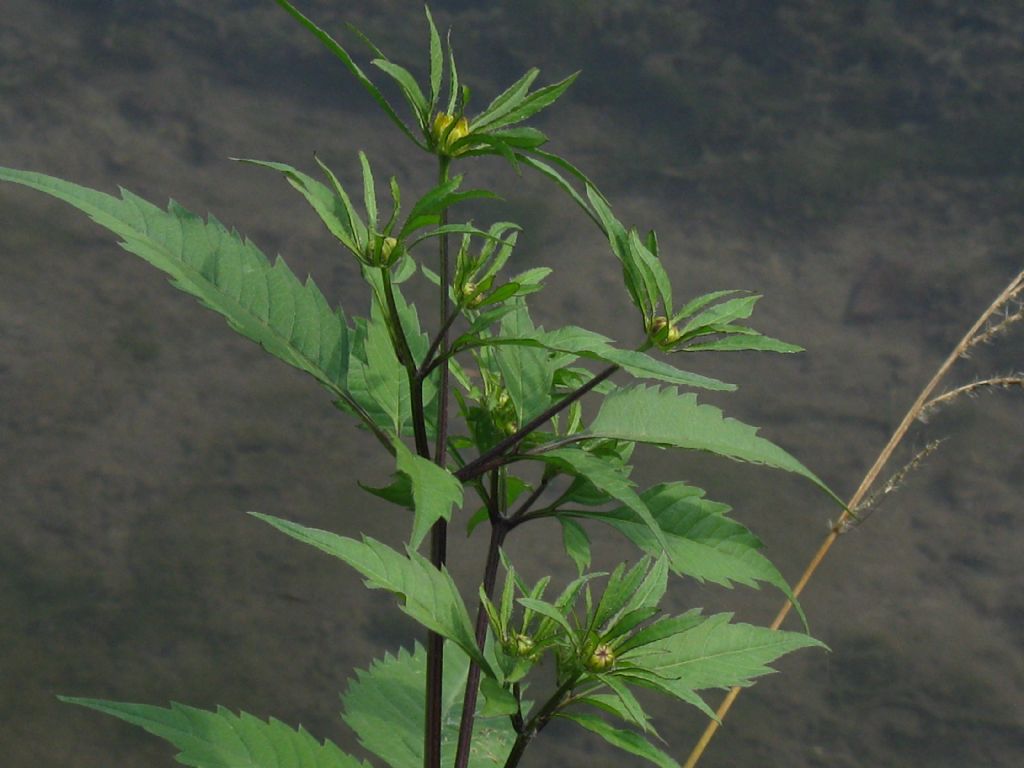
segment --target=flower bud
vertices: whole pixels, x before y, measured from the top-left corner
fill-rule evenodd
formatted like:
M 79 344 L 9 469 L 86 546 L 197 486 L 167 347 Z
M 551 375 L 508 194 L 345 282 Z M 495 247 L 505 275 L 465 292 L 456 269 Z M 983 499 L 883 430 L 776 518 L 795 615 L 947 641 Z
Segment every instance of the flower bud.
M 471 281 L 467 281 L 462 288 L 462 295 L 467 307 L 472 308 L 478 307 L 483 302 L 483 293 L 478 285 Z
M 511 636 L 504 644 L 506 651 L 511 655 L 517 657 L 528 657 L 533 653 L 534 647 L 534 640 L 526 634 L 518 633 Z
M 449 127 L 455 119 L 452 115 L 444 112 L 438 112 L 435 117 L 432 128 L 432 137 L 435 145 L 444 155 L 453 155 L 451 148 L 455 143 L 469 134 L 469 124 L 466 117 L 461 117 L 449 131 Z
M 615 655 L 611 646 L 605 643 L 601 643 L 597 645 L 586 664 L 587 669 L 592 672 L 604 672 L 611 668 L 615 662 Z
M 648 332 L 651 337 L 654 337 L 665 331 L 665 337 L 659 340 L 659 345 L 664 346 L 673 344 L 681 338 L 682 333 L 676 325 L 670 325 L 668 319 L 663 316 L 658 316 L 653 318 L 649 326 Z
M 668 325 L 668 319 L 663 316 L 657 316 L 652 319 L 649 328 L 649 335 L 655 335 Z
M 367 247 L 365 262 L 370 265 L 384 267 L 392 265 L 401 255 L 403 251 L 397 239 L 393 237 L 374 236 Z

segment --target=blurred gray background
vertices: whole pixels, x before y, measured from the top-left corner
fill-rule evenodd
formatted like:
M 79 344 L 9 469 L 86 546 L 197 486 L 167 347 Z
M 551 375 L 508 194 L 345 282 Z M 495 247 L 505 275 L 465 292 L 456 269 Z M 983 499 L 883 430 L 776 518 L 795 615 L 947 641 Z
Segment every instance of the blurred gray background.
M 432 4 L 438 24 L 452 27 L 461 70 L 479 108 L 532 64 L 548 83 L 582 68 L 577 85 L 537 123 L 553 137 L 551 147 L 589 172 L 627 223 L 656 228 L 680 299 L 722 287 L 763 291 L 755 326 L 808 349 L 798 357 L 748 354 L 689 360 L 690 367 L 739 383 L 740 392 L 711 400 L 800 457 L 844 496 L 851 493 L 913 398 L 976 316 L 1024 264 L 1024 7 L 1018 2 L 613 2 L 449 2 Z M 350 534 L 360 531 L 397 543 L 406 517 L 360 494 L 355 481 L 382 482 L 392 468 L 314 382 L 267 357 L 76 212 L 29 190 L 4 186 L 0 195 L 0 753 L 8 768 L 171 766 L 174 749 L 130 726 L 57 702 L 58 693 L 154 703 L 220 704 L 288 722 L 358 751 L 336 712 L 350 670 L 413 638 L 414 629 L 382 593 L 367 593 L 347 567 L 289 541 L 241 513 L 253 509 Z M 338 62 L 269 0 L 6 0 L 0 36 L 0 164 L 43 171 L 111 192 L 120 184 L 162 206 L 168 197 L 237 228 L 357 315 L 367 310 L 357 271 L 295 192 L 275 174 L 229 162 L 231 156 L 280 160 L 311 171 L 314 151 L 351 183 L 363 148 L 380 175 L 397 174 L 409 200 L 432 176 Z M 1019 766 L 1024 752 L 1024 447 L 1020 392 L 988 395 L 943 413 L 913 433 L 898 462 L 937 436 L 950 438 L 883 508 L 839 543 L 803 599 L 813 630 L 833 651 L 797 653 L 741 698 L 701 766 Z M 474 208 L 478 222 L 510 217 L 526 227 L 512 267 L 550 263 L 557 271 L 534 303 L 538 323 L 580 323 L 632 345 L 640 337 L 612 255 L 582 215 L 540 179 L 489 161 L 470 171 L 473 184 L 493 184 L 507 199 L 508 209 Z M 701 457 L 652 451 L 640 455 L 639 480 L 688 479 L 733 506 L 786 576 L 795 580 L 836 514 L 810 485 L 766 470 Z M 355 22 L 398 62 L 425 71 L 425 24 L 417 2 L 306 0 L 299 7 L 358 51 L 342 22 Z M 776 593 L 676 583 L 668 602 L 673 611 L 699 605 L 767 623 L 780 601 Z M 596 739 L 552 726 L 524 765 L 640 766 Z M 513 536 L 508 551 L 528 570 L 572 574 L 554 528 L 536 527 Z M 1019 329 L 955 368 L 951 384 L 1024 368 L 1024 333 Z M 651 701 L 670 752 L 682 761 L 704 725 L 700 713 Z M 480 564 L 455 522 L 453 571 L 469 589 Z M 624 556 L 622 540 L 594 529 L 598 562 Z

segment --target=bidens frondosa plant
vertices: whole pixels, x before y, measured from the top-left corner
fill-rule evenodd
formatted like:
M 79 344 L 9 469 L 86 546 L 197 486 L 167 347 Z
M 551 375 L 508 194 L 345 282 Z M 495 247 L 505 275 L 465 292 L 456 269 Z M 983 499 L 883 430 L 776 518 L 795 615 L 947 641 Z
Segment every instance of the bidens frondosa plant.
M 663 353 L 705 353 L 740 350 L 798 351 L 745 325 L 759 297 L 729 290 L 679 298 L 660 259 L 658 239 L 620 222 L 606 197 L 571 163 L 542 149 L 548 137 L 524 122 L 556 101 L 576 77 L 534 89 L 538 71 L 530 70 L 477 113 L 469 113 L 470 91 L 460 80 L 450 43 L 443 43 L 428 10 L 429 52 L 426 85 L 364 38 L 377 76 L 391 78 L 413 112 L 404 118 L 347 50 L 286 1 L 277 2 L 337 56 L 436 171 L 436 185 L 409 205 L 396 178 L 381 186 L 365 153 L 358 153 L 363 188 L 347 190 L 319 159 L 320 180 L 282 162 L 244 161 L 280 173 L 308 202 L 348 258 L 356 258 L 370 295 L 369 316 L 352 318 L 325 298 L 311 278 L 305 282 L 212 217 L 205 220 L 172 203 L 165 211 L 125 191 L 119 198 L 36 173 L 3 169 L 0 176 L 64 200 L 119 236 L 123 247 L 169 275 L 174 285 L 225 317 L 230 327 L 318 381 L 345 416 L 372 433 L 396 473 L 390 486 L 366 490 L 410 511 L 405 548 L 321 530 L 258 512 L 253 517 L 350 565 L 374 588 L 394 593 L 399 608 L 423 626 L 426 641 L 384 656 L 353 677 L 345 692 L 343 717 L 369 752 L 391 767 L 517 765 L 533 739 L 555 717 L 575 722 L 609 744 L 664 766 L 675 765 L 634 692 L 649 689 L 713 715 L 700 691 L 748 685 L 782 654 L 820 644 L 805 634 L 734 623 L 729 615 L 665 614 L 659 607 L 672 577 L 775 586 L 792 601 L 792 591 L 749 531 L 695 486 L 675 480 L 640 489 L 630 480 L 635 445 L 699 451 L 796 473 L 834 497 L 806 466 L 748 426 L 699 401 L 696 390 L 734 390 L 734 385 L 674 366 Z M 463 184 L 475 157 L 504 157 L 517 173 L 541 173 L 559 194 L 567 194 L 605 235 L 637 314 L 632 338 L 619 341 L 573 325 L 547 332 L 532 323 L 528 298 L 543 287 L 549 268 L 515 269 L 516 224 L 500 220 L 486 227 L 456 221 L 461 202 L 495 195 Z M 229 712 L 70 699 L 131 722 L 174 743 L 186 765 L 345 768 L 366 763 L 300 729 Z M 524 581 L 502 546 L 524 524 L 559 527 L 575 579 Z M 486 541 L 486 565 L 477 584 L 457 586 L 445 566 L 449 523 Z M 589 533 L 597 525 L 610 527 L 635 547 L 635 556 L 606 573 L 592 570 Z M 431 322 L 403 296 L 402 284 L 425 279 L 437 287 L 440 310 Z M 424 687 L 422 702 L 407 693 Z

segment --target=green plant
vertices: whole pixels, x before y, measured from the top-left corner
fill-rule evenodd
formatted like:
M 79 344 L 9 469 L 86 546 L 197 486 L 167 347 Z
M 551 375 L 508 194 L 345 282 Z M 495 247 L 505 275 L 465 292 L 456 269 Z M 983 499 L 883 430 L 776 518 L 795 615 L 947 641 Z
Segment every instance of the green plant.
M 633 690 L 652 689 L 711 713 L 698 691 L 750 683 L 780 654 L 817 643 L 806 635 L 732 623 L 726 615 L 704 617 L 698 610 L 663 617 L 658 610 L 670 574 L 727 584 L 768 582 L 792 598 L 792 592 L 750 533 L 695 487 L 671 481 L 638 492 L 629 478 L 636 443 L 703 451 L 793 472 L 825 487 L 791 455 L 677 387 L 726 391 L 733 385 L 673 367 L 661 354 L 742 350 L 797 351 L 742 324 L 759 298 L 727 290 L 693 298 L 678 307 L 652 231 L 645 236 L 619 222 L 607 200 L 574 165 L 541 149 L 547 137 L 522 123 L 557 100 L 574 78 L 531 91 L 538 72 L 531 70 L 475 116 L 467 112 L 470 95 L 429 15 L 429 85 L 425 88 L 365 39 L 378 70 L 393 79 L 414 113 L 408 125 L 347 51 L 284 0 L 278 2 L 338 56 L 404 134 L 437 164 L 437 183 L 403 212 L 399 183 L 390 179 L 391 211 L 382 213 L 370 160 L 361 153 L 362 195 L 349 194 L 324 164 L 325 183 L 281 162 L 244 161 L 279 172 L 304 196 L 346 252 L 357 260 L 371 296 L 369 316 L 352 319 L 330 305 L 311 280 L 304 283 L 212 218 L 204 221 L 172 203 L 166 212 L 125 191 L 120 199 L 38 174 L 3 169 L 0 178 L 30 186 L 74 205 L 119 236 L 127 250 L 145 259 L 267 351 L 320 381 L 340 408 L 373 434 L 395 463 L 396 479 L 387 487 L 366 489 L 413 512 L 405 552 L 373 539 L 352 539 L 261 514 L 255 517 L 350 564 L 374 587 L 399 595 L 400 607 L 428 631 L 426 646 L 384 657 L 356 677 L 345 694 L 345 718 L 369 751 L 391 766 L 517 764 L 535 735 L 555 716 L 574 721 L 618 747 L 662 765 L 675 764 L 653 741 L 657 736 Z M 494 197 L 488 190 L 466 188 L 452 171 L 483 155 L 499 155 L 521 172 L 539 172 L 572 198 L 605 234 L 637 312 L 635 349 L 622 349 L 604 336 L 573 326 L 545 332 L 531 321 L 526 297 L 542 288 L 547 268 L 506 273 L 516 243 L 517 225 L 452 223 L 450 214 L 462 201 Z M 240 714 L 74 699 L 144 727 L 176 744 L 191 765 L 344 766 L 361 762 L 300 730 Z M 577 577 L 550 595 L 548 577 L 530 584 L 502 554 L 502 543 L 519 525 L 558 523 Z M 467 505 L 461 525 L 489 530 L 485 572 L 466 600 L 444 567 L 447 524 Z M 604 573 L 591 571 L 587 527 L 596 523 L 611 526 L 639 548 L 639 560 Z M 428 334 L 401 286 L 414 278 L 436 284 L 440 311 Z M 619 371 L 652 385 L 611 381 Z M 581 401 L 589 393 L 598 401 L 586 414 Z M 422 256 L 436 242 L 437 262 Z M 524 699 L 528 680 L 536 703 Z M 417 552 L 429 538 L 429 557 Z M 425 678 L 425 708 L 418 702 Z

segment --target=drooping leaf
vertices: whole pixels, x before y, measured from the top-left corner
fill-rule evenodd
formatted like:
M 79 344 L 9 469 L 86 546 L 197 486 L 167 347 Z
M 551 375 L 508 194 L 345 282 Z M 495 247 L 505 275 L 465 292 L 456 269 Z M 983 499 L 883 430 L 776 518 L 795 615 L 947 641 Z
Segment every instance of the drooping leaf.
M 393 768 L 421 768 L 423 763 L 424 701 L 424 683 L 426 676 L 426 653 L 418 643 L 412 653 L 404 649 L 373 662 L 369 669 L 357 671 L 344 692 L 342 718 L 356 733 L 362 745 Z M 442 765 L 450 765 L 454 763 L 465 682 L 468 668 L 468 657 L 457 647 L 450 643 L 445 646 L 441 708 L 442 736 Z M 470 768 L 492 768 L 503 764 L 516 736 L 507 717 L 493 718 L 479 711 L 470 759 Z
M 330 741 L 321 742 L 300 727 L 296 730 L 275 719 L 264 721 L 244 712 L 237 715 L 222 707 L 213 712 L 173 703 L 169 708 L 82 698 L 60 697 L 62 701 L 88 707 L 141 727 L 150 733 L 170 742 L 181 751 L 176 758 L 179 763 L 196 768 L 369 768 L 369 764 L 343 752 Z
M 360 541 L 263 514 L 250 512 L 254 516 L 293 538 L 343 560 L 362 574 L 371 589 L 386 589 L 402 598 L 400 608 L 423 626 L 453 641 L 489 674 L 494 675 L 476 642 L 474 630 L 460 592 L 446 569 L 438 569 L 413 550 L 404 555 L 369 536 Z
M 669 755 L 652 744 L 643 736 L 633 731 L 616 728 L 597 716 L 580 712 L 561 712 L 556 716 L 573 721 L 590 731 L 600 736 L 612 746 L 645 759 L 663 768 L 678 768 L 678 763 Z
M 693 393 L 679 394 L 675 388 L 662 389 L 639 385 L 618 390 L 606 396 L 595 419 L 591 422 L 589 431 L 596 436 L 705 451 L 742 461 L 765 465 L 795 473 L 810 480 L 842 505 L 837 496 L 812 472 L 785 450 L 757 435 L 757 429 L 735 419 L 724 417 L 720 409 L 713 406 L 698 404 Z
M 233 329 L 256 342 L 273 355 L 315 377 L 337 397 L 347 398 L 348 328 L 342 310 L 333 311 L 311 278 L 302 284 L 280 258 L 272 266 L 256 246 L 227 229 L 211 216 L 207 222 L 172 202 L 166 212 L 123 189 L 121 199 L 43 174 L 0 168 L 0 179 L 22 184 L 69 203 L 122 238 L 122 247 L 169 275 L 173 285 L 225 317 Z
M 435 522 L 440 519 L 451 520 L 452 506 L 461 506 L 463 499 L 463 490 L 461 482 L 446 469 L 423 457 L 418 456 L 409 451 L 401 440 L 396 440 L 394 444 L 396 451 L 397 470 L 407 476 L 410 480 L 414 512 L 414 521 L 410 543 L 410 548 L 417 549 Z
M 585 570 L 589 567 L 591 559 L 590 540 L 582 526 L 567 517 L 559 517 L 562 528 L 563 538 L 563 545 L 566 552 L 576 565 L 578 575 L 582 575 Z
M 574 448 L 559 448 L 529 457 L 557 466 L 564 471 L 581 476 L 591 483 L 596 488 L 624 504 L 646 523 L 656 540 L 662 541 L 664 537 L 659 527 L 641 498 L 633 489 L 633 485 L 619 468 L 590 452 Z

